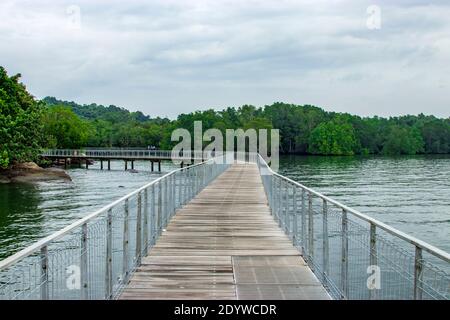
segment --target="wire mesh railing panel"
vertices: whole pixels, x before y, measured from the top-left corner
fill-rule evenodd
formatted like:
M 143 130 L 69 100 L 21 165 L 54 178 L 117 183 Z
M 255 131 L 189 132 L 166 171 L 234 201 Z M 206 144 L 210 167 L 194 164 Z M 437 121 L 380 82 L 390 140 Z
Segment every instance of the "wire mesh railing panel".
M 105 299 L 105 284 L 106 262 L 106 253 L 104 248 L 106 247 L 106 239 L 107 219 L 105 214 L 103 214 L 86 225 L 86 244 L 84 253 L 86 258 L 84 269 L 85 267 L 87 271 L 82 279 L 82 284 L 81 285 L 84 291 L 84 295 L 79 295 L 84 299 Z
M 132 159 L 167 159 L 190 160 L 195 159 L 199 161 L 202 160 L 220 156 L 222 153 L 207 151 L 192 151 L 184 150 L 180 152 L 173 152 L 170 150 L 158 150 L 136 149 L 95 149 L 87 148 L 85 149 L 52 149 L 42 150 L 41 155 L 44 157 L 71 157 L 94 158 L 101 158 L 105 159 L 109 158 Z M 247 157 L 247 159 L 255 159 L 254 155 Z
M 230 166 L 222 159 L 214 158 L 202 163 L 173 171 L 107 206 L 8 258 L 0 262 L 0 299 L 113 299 L 119 296 L 134 270 L 140 265 L 142 257 L 146 255 L 168 224 L 178 208 L 192 199 L 210 182 Z M 64 155 L 66 151 L 57 151 Z M 136 151 L 135 157 L 140 154 Z
M 432 299 L 450 299 L 450 280 L 447 273 L 441 268 L 442 263 L 434 262 L 436 261 L 435 257 L 427 253 L 424 253 L 423 256 L 422 277 L 422 281 L 420 281 L 420 286 L 422 290 L 422 298 L 427 300 Z
M 46 260 L 45 272 L 42 276 L 42 286 L 45 286 L 46 293 L 42 295 L 47 297 L 44 299 L 58 299 L 60 296 L 69 299 L 79 299 L 81 283 L 79 278 L 81 261 L 81 249 L 82 238 L 81 230 L 76 230 L 46 248 L 47 252 L 46 256 L 41 258 Z
M 312 270 L 333 298 L 338 299 L 450 299 L 450 255 L 421 241 L 381 223 L 294 181 L 273 172 L 260 155 L 257 161 L 272 214 L 279 225 L 292 240 Z
M 0 299 L 39 299 L 40 295 L 40 286 L 42 282 L 41 271 L 41 258 L 40 253 L 35 253 L 29 256 L 16 265 L 10 267 L 2 271 L 0 275 Z

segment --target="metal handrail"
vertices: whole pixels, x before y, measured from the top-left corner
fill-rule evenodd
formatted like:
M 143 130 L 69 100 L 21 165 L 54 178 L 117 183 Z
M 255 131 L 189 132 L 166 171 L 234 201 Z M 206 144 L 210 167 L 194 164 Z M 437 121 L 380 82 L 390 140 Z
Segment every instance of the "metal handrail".
M 383 223 L 284 176 L 272 170 L 262 156 L 258 155 L 256 161 L 261 175 L 271 211 L 275 219 L 303 254 L 305 260 L 314 272 L 320 271 L 317 275 L 324 285 L 334 297 L 343 299 L 369 296 L 370 299 L 375 299 L 380 295 L 391 298 L 412 297 L 416 299 L 430 298 L 435 299 L 450 299 L 450 275 L 434 262 L 450 264 L 450 254 L 427 243 Z M 364 275 L 359 272 L 354 273 L 362 264 L 370 268 L 379 268 L 379 258 L 387 275 L 394 274 L 398 279 L 396 283 L 391 285 L 385 283 L 386 290 L 377 292 L 372 288 L 361 288 Z M 341 243 L 330 250 L 330 241 L 335 241 L 333 235 L 337 236 Z M 400 244 L 398 240 L 413 245 L 414 252 Z M 402 285 L 402 293 L 392 294 L 392 289 Z M 349 286 L 356 281 L 359 285 L 350 292 Z M 314 228 L 317 219 L 321 220 L 322 227 Z M 301 208 L 297 204 L 299 192 L 301 196 Z M 338 260 L 331 264 L 329 258 L 337 259 L 336 255 L 340 255 Z M 348 264 L 353 259 L 361 259 L 355 264 Z M 431 254 L 428 259 L 423 256 L 424 252 Z M 409 260 L 398 263 L 396 258 Z M 301 221 L 298 221 L 297 215 L 301 215 Z M 378 251 L 378 241 L 382 247 Z M 361 221 L 368 223 L 368 225 L 359 223 Z M 302 229 L 297 229 L 300 222 Z M 330 276 L 330 268 L 334 270 Z M 321 241 L 317 241 L 317 236 Z
M 170 176 L 187 169 L 191 169 L 217 160 L 214 158 L 206 161 L 183 168 L 176 169 L 160 177 L 145 185 L 100 209 L 87 216 L 76 221 L 64 228 L 40 240 L 3 260 L 0 261 L 0 271 L 7 268 L 22 259 L 35 253 L 39 250 L 47 246 L 53 242 L 61 238 L 77 228 L 106 212 L 121 203 L 148 188 L 156 184 Z
M 376 234 L 376 230 L 383 230 L 393 237 L 407 242 L 415 247 L 415 256 L 395 272 L 403 277 L 410 276 L 409 266 L 414 262 L 413 273 L 414 279 L 408 281 L 408 288 L 414 284 L 414 299 L 421 299 L 427 285 L 423 270 L 430 271 L 430 265 L 422 256 L 422 250 L 445 262 L 450 262 L 450 254 L 431 245 L 385 224 L 284 176 L 273 171 L 261 155 L 254 153 L 236 153 L 230 152 L 191 166 L 174 170 L 164 175 L 47 237 L 42 239 L 0 262 L 0 273 L 27 267 L 23 260 L 35 259 L 38 254 L 37 275 L 32 278 L 39 281 L 32 287 L 40 291 L 41 299 L 49 298 L 48 290 L 49 278 L 49 247 L 64 242 L 70 251 L 70 240 L 67 244 L 67 236 L 81 230 L 81 245 L 77 248 L 83 252 L 81 262 L 82 274 L 87 275 L 86 240 L 88 223 L 92 225 L 99 218 L 105 219 L 107 229 L 97 234 L 103 238 L 106 234 L 106 244 L 102 244 L 106 257 L 112 257 L 112 211 L 117 208 L 120 213 L 125 213 L 123 224 L 123 238 L 128 237 L 128 204 L 133 203 L 137 206 L 136 227 L 136 253 L 130 269 L 128 263 L 128 247 L 122 249 L 123 257 L 124 279 L 118 280 L 118 285 L 123 285 L 124 281 L 139 263 L 143 252 L 146 252 L 148 235 L 141 236 L 141 223 L 146 223 L 145 217 L 154 216 L 165 219 L 164 221 L 158 220 L 156 238 L 160 235 L 177 209 L 191 199 L 234 160 L 256 163 L 259 169 L 272 213 L 293 241 L 295 246 L 302 250 L 305 260 L 316 274 L 318 265 L 314 255 L 314 233 L 311 226 L 311 231 L 304 231 L 305 224 L 303 218 L 309 213 L 308 223 L 314 223 L 313 215 L 317 212 L 313 205 L 313 200 L 320 199 L 323 206 L 323 251 L 323 271 L 318 276 L 326 288 L 337 288 L 338 298 L 349 298 L 349 268 L 348 262 L 350 249 L 348 244 L 355 219 L 350 220 L 348 216 L 353 216 L 370 224 L 370 231 L 365 227 L 361 230 L 366 236 L 370 233 L 370 244 L 365 243 L 363 248 L 370 247 L 370 265 L 376 265 L 377 259 L 382 259 L 385 253 L 392 254 L 392 247 L 387 251 L 377 252 L 376 242 L 387 243 L 384 238 Z M 329 250 L 328 241 L 329 237 L 327 211 L 334 205 L 342 213 L 333 216 L 339 216 L 342 229 L 338 230 L 342 241 L 342 258 L 337 263 L 341 268 L 341 288 L 329 279 L 328 268 L 335 266 L 328 261 Z M 112 270 L 119 266 L 106 262 L 105 267 L 101 272 L 106 273 L 106 298 L 113 298 L 112 292 L 118 293 L 117 287 L 113 289 Z M 147 191 L 152 191 L 153 200 L 151 208 L 158 211 L 147 212 L 148 207 L 142 207 L 142 196 L 147 201 Z M 296 216 L 301 211 L 302 243 L 300 248 L 297 238 L 298 228 Z M 438 291 L 432 285 L 431 289 L 437 294 L 430 296 L 436 298 L 449 297 L 448 289 Z M 309 194 L 307 214 L 303 205 L 303 197 Z M 302 208 L 297 207 L 299 188 L 302 195 Z M 450 278 L 446 273 L 440 280 L 444 284 L 448 284 Z M 288 220 L 291 214 L 295 215 L 292 221 L 292 232 Z M 88 297 L 86 289 L 81 291 L 83 299 Z M 158 199 L 155 199 L 155 187 L 158 187 Z M 29 280 L 23 279 L 17 283 L 27 284 Z M 8 292 L 14 292 L 12 287 L 8 287 Z M 370 298 L 374 298 L 372 291 L 369 291 Z M 124 246 L 128 246 L 128 242 L 124 240 Z M 178 186 L 178 194 L 174 189 Z M 356 295 L 350 291 L 350 296 Z M 76 239 L 80 240 L 79 234 Z M 177 185 L 177 174 L 179 179 Z M 164 211 L 162 216 L 160 210 Z
M 412 244 L 417 247 L 422 249 L 438 258 L 450 263 L 450 254 L 440 249 L 421 240 L 416 238 L 396 229 L 362 213 L 326 196 L 291 179 L 273 171 L 261 155 L 258 154 L 258 159 L 264 163 L 271 174 L 276 176 L 292 184 L 297 186 L 314 195 L 322 199 L 339 207 L 347 212 L 352 214 L 357 217 L 395 236 Z

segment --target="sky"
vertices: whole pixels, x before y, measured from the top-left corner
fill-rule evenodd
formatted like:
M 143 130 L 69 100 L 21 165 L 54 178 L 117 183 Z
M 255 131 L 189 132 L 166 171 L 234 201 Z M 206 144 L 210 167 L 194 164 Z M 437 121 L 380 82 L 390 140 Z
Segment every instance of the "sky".
M 80 103 L 114 104 L 133 111 L 140 110 L 149 115 L 175 117 L 179 114 L 209 108 L 219 109 L 246 104 L 261 106 L 279 101 L 297 104 L 312 104 L 330 111 L 346 112 L 363 116 L 389 116 L 424 113 L 444 117 L 450 117 L 450 1 L 386 0 L 247 0 L 121 0 L 0 0 L 0 63 L 11 74 L 22 73 L 22 81 L 36 98 L 51 96 Z

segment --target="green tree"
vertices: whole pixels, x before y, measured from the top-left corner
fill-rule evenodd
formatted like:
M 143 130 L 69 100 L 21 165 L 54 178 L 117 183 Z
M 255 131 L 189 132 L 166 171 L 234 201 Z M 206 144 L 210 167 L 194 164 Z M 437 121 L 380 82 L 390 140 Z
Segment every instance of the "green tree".
M 37 161 L 42 139 L 42 126 L 40 120 L 42 109 L 42 104 L 37 102 L 27 91 L 25 86 L 19 82 L 20 74 L 9 77 L 5 69 L 0 66 L 0 168 L 6 168 L 15 162 L 33 161 Z
M 328 122 L 320 124 L 312 131 L 310 139 L 309 152 L 313 154 L 324 155 L 353 155 L 358 145 L 353 127 L 348 123 L 337 120 L 333 120 Z
M 43 114 L 42 119 L 45 134 L 47 138 L 54 142 L 50 145 L 49 143 L 48 147 L 63 148 L 80 148 L 86 146 L 88 140 L 92 130 L 88 123 L 80 119 L 70 108 L 65 106 L 56 105 L 47 108 Z
M 431 154 L 435 154 L 450 153 L 450 120 L 446 122 L 439 120 L 434 118 L 434 119 L 428 121 L 421 126 L 421 133 L 425 143 L 425 153 Z
M 403 154 L 407 155 L 411 155 L 423 152 L 424 150 L 424 142 L 422 136 L 417 128 L 405 127 L 394 125 L 389 129 L 389 133 L 386 138 L 383 148 L 382 153 L 390 155 L 399 155 Z

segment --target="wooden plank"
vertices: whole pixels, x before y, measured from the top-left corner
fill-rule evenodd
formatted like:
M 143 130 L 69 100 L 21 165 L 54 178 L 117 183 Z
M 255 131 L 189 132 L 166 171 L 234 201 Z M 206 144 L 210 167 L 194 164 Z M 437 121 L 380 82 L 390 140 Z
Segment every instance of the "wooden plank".
M 297 249 L 293 246 L 291 241 L 282 231 L 272 217 L 258 170 L 255 164 L 235 164 L 213 182 L 186 205 L 179 210 L 148 255 L 143 259 L 120 298 L 127 299 L 238 299 L 237 290 L 239 285 L 240 296 L 245 298 L 260 297 L 256 292 L 252 295 L 252 286 L 246 283 L 241 285 L 236 282 L 235 268 L 232 257 L 252 256 L 251 263 L 272 261 L 267 267 L 277 270 L 278 265 L 285 265 L 287 261 L 291 261 L 288 267 L 294 270 L 297 262 L 300 271 L 296 271 L 298 286 L 303 275 L 309 286 L 314 276 L 301 258 Z M 274 292 L 273 298 L 285 297 L 279 290 L 268 287 L 263 297 L 270 297 L 270 293 Z M 308 291 L 306 287 L 298 296 L 308 299 Z M 318 291 L 311 292 L 311 297 L 318 298 Z M 241 263 L 248 263 L 246 259 L 241 259 Z M 253 266 L 257 271 L 261 266 Z M 266 259 L 268 255 L 272 260 Z M 326 294 L 321 298 L 327 298 Z

